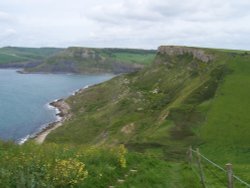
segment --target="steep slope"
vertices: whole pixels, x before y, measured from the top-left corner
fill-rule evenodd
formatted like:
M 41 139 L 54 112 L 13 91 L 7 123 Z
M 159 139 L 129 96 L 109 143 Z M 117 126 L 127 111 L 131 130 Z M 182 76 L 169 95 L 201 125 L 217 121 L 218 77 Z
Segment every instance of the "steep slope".
M 188 146 L 199 147 L 204 155 L 222 166 L 229 162 L 234 163 L 234 172 L 244 180 L 250 182 L 249 172 L 250 168 L 250 154 L 249 149 L 250 133 L 249 120 L 250 102 L 249 97 L 250 89 L 249 85 L 250 75 L 250 52 L 227 50 L 204 49 L 184 47 L 163 46 L 159 48 L 153 65 L 139 72 L 120 76 L 109 81 L 89 88 L 66 100 L 71 107 L 72 118 L 61 127 L 50 134 L 47 138 L 47 142 L 93 145 L 116 145 L 123 142 L 131 150 L 156 153 L 168 160 L 183 160 Z
M 25 69 L 26 72 L 51 72 L 56 73 L 61 72 L 84 73 L 98 73 L 102 72 L 113 73 L 118 73 L 131 72 L 140 69 L 145 66 L 151 63 L 155 55 L 156 51 L 154 50 L 149 50 L 127 49 L 104 49 L 90 48 L 74 47 L 70 47 L 52 57 L 49 58 L 40 65 L 35 67 Z
M 48 141 L 84 143 L 95 144 L 107 143 L 108 144 L 125 143 L 132 145 L 142 144 L 147 145 L 167 145 L 174 148 L 173 142 L 185 146 L 197 140 L 197 138 L 192 130 L 203 118 L 202 113 L 196 110 L 197 105 L 213 97 L 219 81 L 226 69 L 215 60 L 217 55 L 211 51 L 185 47 L 160 47 L 153 65 L 139 72 L 117 77 L 108 82 L 92 87 L 67 100 L 72 109 L 73 116 L 71 120 L 65 123 L 65 126 L 57 130 L 49 136 Z

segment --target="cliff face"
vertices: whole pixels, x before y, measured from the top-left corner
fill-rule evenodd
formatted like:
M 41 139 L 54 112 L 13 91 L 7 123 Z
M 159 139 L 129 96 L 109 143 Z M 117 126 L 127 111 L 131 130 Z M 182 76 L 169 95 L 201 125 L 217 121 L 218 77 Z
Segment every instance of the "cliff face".
M 176 46 L 160 46 L 158 49 L 158 50 L 157 54 L 162 55 L 166 55 L 172 57 L 170 56 L 186 55 L 184 54 L 190 55 L 195 59 L 196 59 L 205 63 L 207 63 L 212 60 L 213 60 L 213 56 L 209 54 L 207 54 L 204 50 L 200 49 L 192 48 L 193 47 Z
M 62 57 L 74 58 L 87 59 L 100 59 L 100 55 L 97 50 L 89 48 L 74 47 L 70 47 L 61 53 Z

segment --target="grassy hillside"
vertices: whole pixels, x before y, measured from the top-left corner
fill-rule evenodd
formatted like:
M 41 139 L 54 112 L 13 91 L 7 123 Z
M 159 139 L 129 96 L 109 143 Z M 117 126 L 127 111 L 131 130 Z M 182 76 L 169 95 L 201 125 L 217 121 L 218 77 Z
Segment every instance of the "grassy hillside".
M 113 145 L 124 143 L 130 150 L 144 152 L 153 150 L 162 154 L 166 160 L 183 160 L 188 146 L 200 147 L 202 153 L 223 166 L 230 161 L 235 165 L 235 172 L 246 180 L 250 181 L 249 172 L 249 140 L 250 136 L 248 123 L 249 101 L 248 97 L 250 92 L 249 84 L 250 76 L 249 68 L 250 55 L 246 52 L 180 47 L 175 47 L 172 52 L 167 52 L 159 50 L 153 65 L 139 72 L 117 77 L 109 81 L 90 88 L 75 96 L 71 97 L 66 100 L 71 107 L 72 118 L 63 126 L 51 133 L 46 142 L 100 145 Z
M 18 65 L 22 66 L 26 64 L 30 61 L 39 60 L 41 60 L 55 54 L 62 50 L 63 49 L 55 48 L 31 48 L 13 47 L 3 47 L 5 48 L 0 48 L 0 66 L 10 66 L 13 64 L 15 64 L 15 66 L 19 66 Z
M 222 62 L 218 62 L 214 60 L 210 62 L 203 62 L 188 54 L 170 56 L 163 53 L 158 52 L 154 65 L 139 72 L 117 77 L 108 82 L 92 87 L 73 97 L 66 100 L 70 104 L 73 116 L 63 127 L 57 130 L 49 136 L 48 141 L 97 144 L 102 143 L 110 144 L 123 142 L 129 144 L 152 144 L 167 145 L 174 148 L 173 143 L 177 143 L 185 147 L 198 139 L 192 132 L 190 127 L 181 122 L 189 123 L 193 127 L 203 119 L 203 113 L 198 111 L 197 106 L 213 97 L 219 83 L 226 72 L 226 68 Z M 192 118 L 190 122 L 186 122 L 186 117 L 192 114 Z M 178 125 L 178 130 L 175 129 Z
M 187 152 L 188 146 L 199 147 L 202 154 L 223 167 L 230 161 L 233 165 L 234 173 L 245 181 L 250 183 L 250 127 L 248 127 L 250 106 L 249 94 L 250 90 L 250 56 L 249 52 L 230 50 L 205 49 L 185 47 L 171 47 L 161 46 L 158 51 L 153 63 L 140 71 L 122 75 L 84 90 L 74 96 L 69 97 L 66 101 L 70 106 L 71 119 L 65 121 L 64 125 L 51 133 L 42 146 L 37 146 L 30 142 L 21 147 L 6 143 L 0 143 L 0 187 L 15 187 L 20 182 L 20 186 L 26 187 L 37 186 L 66 187 L 71 185 L 75 187 L 105 187 L 112 186 L 125 188 L 136 187 L 158 187 L 197 188 L 201 186 L 194 167 L 187 164 Z M 226 187 L 226 174 L 218 171 L 207 163 L 203 161 L 202 165 L 204 170 L 207 186 L 214 188 Z M 83 168 L 88 171 L 88 177 L 75 175 L 78 168 Z M 235 181 L 235 187 L 245 187 Z M 126 55 L 127 59 L 138 57 L 136 55 L 129 57 Z M 121 54 L 118 58 L 126 59 Z M 129 151 L 124 150 L 123 144 Z
M 219 88 L 214 99 L 209 106 L 209 110 L 207 115 L 207 119 L 204 123 L 199 131 L 199 136 L 203 139 L 204 143 L 202 146 L 202 150 L 206 153 L 208 157 L 221 164 L 224 164 L 230 162 L 234 164 L 234 171 L 250 182 L 250 147 L 249 143 L 250 139 L 249 125 L 250 119 L 249 115 L 250 109 L 250 102 L 249 98 L 250 88 L 250 56 L 243 53 L 227 60 L 227 64 L 232 73 L 226 76 L 224 81 Z
M 88 48 L 74 47 L 70 47 L 59 53 L 49 58 L 42 64 L 38 66 L 30 68 L 25 69 L 25 71 L 30 72 L 62 72 L 85 73 L 90 73 L 109 72 L 116 73 L 131 72 L 139 69 L 150 64 L 155 56 L 156 51 L 152 50 L 123 49 L 106 49 Z

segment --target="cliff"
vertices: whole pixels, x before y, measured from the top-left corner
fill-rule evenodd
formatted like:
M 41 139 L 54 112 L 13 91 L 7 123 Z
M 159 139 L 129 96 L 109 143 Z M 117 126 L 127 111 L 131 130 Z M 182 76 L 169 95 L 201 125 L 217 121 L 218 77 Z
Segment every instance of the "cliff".
M 59 53 L 53 56 L 48 58 L 41 64 L 37 66 L 25 69 L 26 72 L 47 72 L 58 73 L 62 72 L 83 73 L 115 73 L 115 74 L 131 72 L 141 69 L 146 66 L 150 64 L 153 60 L 156 52 L 155 50 L 149 50 L 127 49 L 110 49 L 102 48 L 104 49 L 90 48 L 74 47 L 70 47 Z
M 177 56 L 181 56 L 188 55 L 192 57 L 194 59 L 198 60 L 202 62 L 207 63 L 213 60 L 214 58 L 212 55 L 207 53 L 205 49 L 200 49 L 192 47 L 178 46 L 160 46 L 158 49 L 157 54 L 159 55 L 171 57 Z M 168 63 L 166 62 L 157 62 L 160 63 Z

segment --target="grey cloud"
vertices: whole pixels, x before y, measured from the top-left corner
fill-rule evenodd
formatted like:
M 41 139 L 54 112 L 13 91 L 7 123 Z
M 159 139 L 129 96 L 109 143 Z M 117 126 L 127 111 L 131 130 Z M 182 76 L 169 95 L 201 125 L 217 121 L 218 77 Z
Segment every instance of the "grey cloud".
M 142 21 L 144 22 L 148 21 L 150 22 L 155 21 L 161 18 L 160 14 L 154 11 L 149 10 L 147 6 L 147 3 L 144 4 L 139 1 L 132 1 L 129 0 L 125 1 L 117 1 L 113 4 L 112 5 L 108 4 L 98 5 L 95 6 L 87 12 L 87 17 L 101 23 L 105 22 L 113 24 L 121 24 L 124 22 Z

